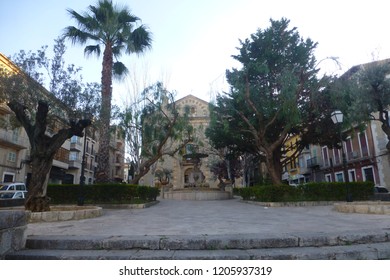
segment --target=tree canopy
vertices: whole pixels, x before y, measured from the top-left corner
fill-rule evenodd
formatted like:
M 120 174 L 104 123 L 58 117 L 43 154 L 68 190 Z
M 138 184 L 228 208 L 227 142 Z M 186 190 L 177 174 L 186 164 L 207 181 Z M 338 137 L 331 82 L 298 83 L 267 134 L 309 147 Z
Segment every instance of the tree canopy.
M 314 53 L 317 44 L 311 40 L 301 38 L 296 28 L 289 28 L 289 20 L 283 18 L 279 20 L 270 20 L 271 26 L 265 30 L 260 29 L 249 38 L 240 42 L 239 54 L 233 56 L 243 67 L 239 69 L 234 68 L 226 72 L 227 80 L 230 86 L 230 91 L 217 97 L 216 107 L 212 112 L 212 121 L 208 133 L 212 143 L 220 147 L 229 146 L 254 154 L 262 158 L 267 167 L 269 175 L 273 183 L 277 184 L 281 183 L 282 159 L 284 155 L 283 147 L 288 135 L 293 134 L 303 135 L 308 132 L 308 124 L 315 122 L 320 111 L 317 96 L 324 88 L 328 81 L 327 77 L 319 78 L 318 74 L 319 70 Z
M 120 125 L 124 130 L 131 158 L 136 170 L 132 183 L 137 183 L 144 175 L 148 173 L 152 165 L 165 155 L 172 156 L 184 147 L 188 143 L 192 141 L 193 129 L 189 122 L 188 113 L 184 108 L 179 108 L 175 102 L 174 97 L 174 93 L 167 90 L 162 83 L 158 82 L 142 91 L 141 98 L 136 104 L 132 104 L 123 111 L 120 116 Z

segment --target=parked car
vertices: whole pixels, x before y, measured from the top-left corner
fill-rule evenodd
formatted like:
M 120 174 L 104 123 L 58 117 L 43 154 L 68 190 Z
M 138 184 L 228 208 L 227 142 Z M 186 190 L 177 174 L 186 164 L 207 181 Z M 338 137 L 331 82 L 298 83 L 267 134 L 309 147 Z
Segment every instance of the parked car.
M 0 192 L 3 191 L 27 191 L 26 185 L 24 183 L 18 182 L 8 182 L 4 183 L 0 183 Z
M 373 199 L 376 200 L 386 201 L 390 201 L 390 194 L 389 190 L 386 187 L 382 186 L 375 186 L 374 188 L 374 192 Z
M 389 193 L 389 191 L 386 187 L 382 186 L 375 186 L 374 189 L 374 193 Z
M 1 192 L 0 193 L 0 199 L 25 199 L 27 195 L 27 192 L 25 191 L 3 191 Z

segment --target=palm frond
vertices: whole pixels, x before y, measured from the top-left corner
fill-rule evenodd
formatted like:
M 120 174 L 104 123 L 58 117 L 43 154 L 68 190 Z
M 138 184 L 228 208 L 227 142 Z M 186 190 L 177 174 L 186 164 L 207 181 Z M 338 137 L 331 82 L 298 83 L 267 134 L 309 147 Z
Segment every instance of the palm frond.
M 98 30 L 99 26 L 98 22 L 96 22 L 96 20 L 87 13 L 86 13 L 83 15 L 80 14 L 73 10 L 69 9 L 68 8 L 68 13 L 70 14 L 72 18 L 74 18 L 77 22 L 79 29 L 85 32 L 95 32 Z
M 64 29 L 63 37 L 70 39 L 73 45 L 74 44 L 78 43 L 81 44 L 85 44 L 90 37 L 90 34 L 87 33 L 73 26 L 69 26 Z
M 85 56 L 88 57 L 92 55 L 92 54 L 96 54 L 97 57 L 100 57 L 101 52 L 100 45 L 90 45 L 85 47 L 84 52 Z
M 126 52 L 129 54 L 134 53 L 140 53 L 144 51 L 146 49 L 150 49 L 152 41 L 151 34 L 145 25 L 141 25 L 132 32 L 131 35 L 130 40 L 128 40 L 127 44 L 127 48 Z
M 116 59 L 119 59 L 120 58 L 125 47 L 122 43 L 117 42 L 115 46 L 112 47 L 112 51 L 113 55 Z
M 114 17 L 115 11 L 114 5 L 113 5 L 112 1 L 104 0 L 100 0 L 96 6 L 90 6 L 89 8 L 91 12 L 92 12 L 95 19 L 99 22 L 104 25 L 109 25 L 110 20 Z
M 125 65 L 121 62 L 118 61 L 113 64 L 113 77 L 116 79 L 121 80 L 125 76 L 127 75 L 129 71 Z
M 118 16 L 117 14 L 118 22 L 119 24 L 130 25 L 128 24 L 134 23 L 140 20 L 140 18 L 136 17 L 137 16 L 131 14 L 130 10 L 126 9 L 128 8 L 123 8 L 123 9 L 119 11 Z

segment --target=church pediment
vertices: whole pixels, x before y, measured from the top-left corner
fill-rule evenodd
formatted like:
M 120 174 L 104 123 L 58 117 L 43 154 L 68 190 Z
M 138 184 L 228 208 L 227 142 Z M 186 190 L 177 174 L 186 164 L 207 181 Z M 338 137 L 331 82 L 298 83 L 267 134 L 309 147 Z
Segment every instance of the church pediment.
M 180 99 L 175 102 L 177 106 L 179 106 L 183 111 L 185 107 L 188 107 L 191 116 L 194 117 L 208 117 L 209 115 L 209 103 L 195 96 L 191 95 L 188 95 Z

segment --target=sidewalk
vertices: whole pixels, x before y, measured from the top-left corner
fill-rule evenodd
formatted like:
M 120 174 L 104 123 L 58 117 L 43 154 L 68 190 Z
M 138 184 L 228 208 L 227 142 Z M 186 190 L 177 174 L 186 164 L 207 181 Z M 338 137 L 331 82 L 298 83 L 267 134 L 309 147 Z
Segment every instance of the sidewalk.
M 104 210 L 104 216 L 91 219 L 46 223 L 28 224 L 27 235 L 121 235 L 132 236 L 191 235 L 260 234 L 268 235 L 272 234 L 311 233 L 330 233 L 354 232 L 358 233 L 369 232 L 373 230 L 390 230 L 390 219 L 388 215 L 351 214 L 341 213 L 332 210 L 332 206 L 290 207 L 270 208 L 242 203 L 237 199 L 218 201 L 188 201 L 166 200 L 162 199 L 157 205 L 144 209 Z

